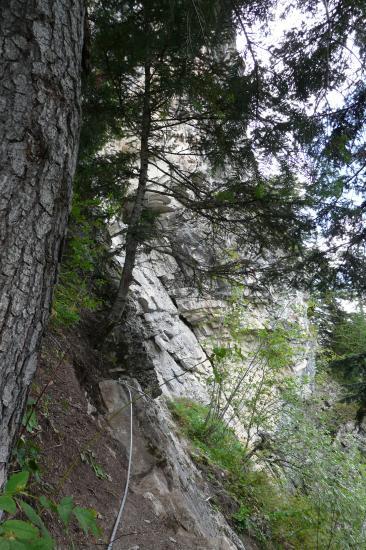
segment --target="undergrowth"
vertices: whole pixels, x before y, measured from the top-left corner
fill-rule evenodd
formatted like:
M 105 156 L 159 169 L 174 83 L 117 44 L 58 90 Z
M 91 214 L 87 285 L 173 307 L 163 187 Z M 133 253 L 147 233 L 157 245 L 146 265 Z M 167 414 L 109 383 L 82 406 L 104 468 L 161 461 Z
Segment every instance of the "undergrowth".
M 57 524 L 61 526 L 67 539 L 70 550 L 76 550 L 72 532 L 74 527 L 78 526 L 85 534 L 97 536 L 101 534 L 101 530 L 97 523 L 97 513 L 94 509 L 81 507 L 75 504 L 71 495 L 60 498 L 50 495 L 50 487 L 43 482 L 40 464 L 40 450 L 34 438 L 39 429 L 37 414 L 34 400 L 29 399 L 22 425 L 23 429 L 13 453 L 13 472 L 10 476 L 5 486 L 0 493 L 0 550 L 52 550 L 56 548 L 57 544 L 49 529 Z M 45 490 L 48 494 L 42 494 Z
M 264 543 L 269 542 L 269 523 L 263 507 L 264 497 L 272 493 L 274 489 L 267 478 L 263 473 L 249 469 L 245 459 L 246 455 L 244 446 L 240 442 L 233 431 L 229 429 L 220 421 L 216 421 L 216 430 L 206 431 L 206 420 L 209 408 L 186 399 L 180 399 L 169 403 L 169 407 L 174 416 L 178 421 L 183 433 L 190 439 L 198 453 L 196 461 L 207 463 L 213 467 L 214 472 L 216 466 L 225 471 L 225 476 L 221 478 L 224 487 L 237 503 L 237 511 L 233 515 L 231 519 L 234 523 L 238 531 L 244 531 L 260 540 Z
M 97 265 L 101 260 L 103 250 L 96 238 L 97 233 L 101 230 L 104 224 L 103 219 L 97 215 L 99 204 L 98 200 L 82 200 L 75 194 L 69 224 L 68 235 L 60 269 L 59 278 L 55 291 L 52 309 L 51 321 L 54 327 L 64 326 L 69 327 L 78 323 L 81 311 L 86 310 L 92 311 L 97 309 L 102 303 L 97 291 L 105 284 L 103 277 L 96 276 L 98 269 Z
M 170 409 L 185 436 L 190 439 L 195 449 L 196 461 L 212 468 L 213 473 L 217 472 L 217 468 L 224 470 L 226 475 L 218 476 L 225 490 L 230 494 L 237 505 L 237 509 L 230 519 L 238 532 L 243 532 L 255 538 L 263 549 L 280 549 L 309 550 L 327 548 L 331 549 L 361 547 L 352 545 L 352 540 L 357 541 L 357 518 L 353 527 L 345 518 L 346 528 L 342 524 L 346 515 L 343 506 L 347 507 L 347 499 L 344 504 L 335 492 L 334 496 L 338 507 L 330 510 L 317 498 L 310 480 L 308 488 L 304 485 L 300 474 L 298 484 L 294 483 L 274 469 L 268 469 L 259 461 L 254 464 L 233 431 L 218 422 L 214 430 L 207 431 L 206 421 L 208 408 L 187 399 L 180 399 L 169 403 Z M 319 488 L 321 492 L 330 491 L 325 478 Z M 336 464 L 340 477 L 338 481 L 341 486 L 341 467 Z M 344 485 L 342 491 L 347 492 Z M 305 454 L 302 461 L 306 462 Z

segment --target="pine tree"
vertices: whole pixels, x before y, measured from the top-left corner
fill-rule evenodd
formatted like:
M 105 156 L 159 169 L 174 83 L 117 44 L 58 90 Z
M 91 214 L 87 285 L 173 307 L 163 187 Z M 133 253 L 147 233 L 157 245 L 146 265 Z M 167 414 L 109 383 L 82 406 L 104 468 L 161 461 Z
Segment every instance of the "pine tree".
M 119 291 L 109 319 L 111 325 L 119 321 L 124 310 L 142 230 L 141 222 L 147 186 L 152 183 L 159 192 L 175 198 L 190 212 L 228 234 L 237 235 L 236 247 L 245 246 L 246 256 L 208 266 L 209 273 L 218 277 L 259 275 L 257 260 L 254 264 L 250 258 L 264 255 L 279 249 L 288 249 L 287 268 L 292 256 L 297 258 L 303 230 L 310 227 L 302 210 L 304 202 L 300 196 L 296 178 L 284 165 L 277 175 L 265 176 L 259 162 L 256 141 L 250 137 L 250 125 L 257 120 L 266 98 L 265 80 L 259 82 L 259 70 L 247 70 L 232 44 L 235 36 L 235 15 L 230 2 L 158 2 L 122 2 L 110 1 L 96 4 L 93 12 L 94 30 L 94 78 L 97 98 L 103 101 L 108 117 L 114 116 L 110 135 L 118 137 L 136 153 L 139 168 L 136 173 L 138 183 L 126 238 L 126 257 Z M 181 161 L 187 155 L 198 160 L 188 167 Z M 153 167 L 162 177 L 151 180 L 149 171 Z M 182 134 L 190 150 L 178 146 Z M 266 268 L 271 276 L 280 269 L 278 260 L 275 268 Z M 257 4 L 252 11 L 258 13 Z
M 273 74 L 273 91 L 277 98 L 277 120 L 272 129 L 273 138 L 304 175 L 307 181 L 307 192 L 313 199 L 316 222 L 325 244 L 317 250 L 313 250 L 306 260 L 311 274 L 311 281 L 322 287 L 348 288 L 363 293 L 366 287 L 365 226 L 365 178 L 366 172 L 364 127 L 366 112 L 365 64 L 366 56 L 364 23 L 366 12 L 366 6 L 364 0 L 326 0 L 319 2 L 305 0 L 286 5 L 289 9 L 296 7 L 297 18 L 302 18 L 304 24 L 287 32 L 282 44 L 273 51 L 272 65 L 283 68 Z

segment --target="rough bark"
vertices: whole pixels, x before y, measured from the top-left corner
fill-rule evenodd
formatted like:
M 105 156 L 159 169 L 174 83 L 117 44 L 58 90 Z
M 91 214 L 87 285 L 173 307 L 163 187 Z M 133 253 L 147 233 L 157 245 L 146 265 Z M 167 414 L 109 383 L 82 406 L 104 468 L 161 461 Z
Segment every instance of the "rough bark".
M 74 174 L 79 137 L 80 115 L 80 81 L 84 20 L 84 0 L 1 0 L 0 5 L 0 487 L 6 477 L 6 468 L 19 425 L 28 391 L 37 363 L 37 354 L 43 330 L 47 321 L 70 204 L 72 180 Z
M 129 222 L 126 238 L 125 255 L 125 259 L 118 292 L 109 316 L 109 328 L 111 328 L 120 321 L 126 306 L 129 288 L 131 284 L 133 276 L 133 272 L 139 240 L 138 235 L 142 211 L 148 176 L 149 154 L 149 143 L 151 127 L 151 113 L 150 98 L 151 76 L 151 69 L 148 63 L 144 69 L 144 93 L 143 108 L 141 126 L 140 151 L 140 164 L 138 185 L 134 205 Z

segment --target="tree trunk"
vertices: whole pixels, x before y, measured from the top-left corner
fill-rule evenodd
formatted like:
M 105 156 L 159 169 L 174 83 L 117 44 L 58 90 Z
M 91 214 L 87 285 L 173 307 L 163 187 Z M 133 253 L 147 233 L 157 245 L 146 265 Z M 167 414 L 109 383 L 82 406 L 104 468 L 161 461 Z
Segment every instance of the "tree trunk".
M 117 296 L 110 313 L 108 323 L 108 331 L 119 322 L 125 310 L 129 288 L 132 281 L 133 269 L 134 268 L 139 238 L 138 234 L 146 189 L 148 175 L 149 153 L 149 143 L 151 124 L 151 111 L 150 100 L 151 78 L 151 69 L 149 64 L 146 63 L 144 73 L 144 95 L 141 128 L 140 151 L 140 165 L 138 186 L 134 205 L 129 222 L 126 238 L 125 256 L 125 260 Z
M 7 466 L 23 412 L 29 386 L 36 368 L 38 351 L 42 334 L 49 315 L 52 294 L 70 205 L 71 191 L 79 139 L 80 113 L 80 80 L 83 40 L 84 0 L 1 0 L 0 5 L 0 488 L 5 479 Z

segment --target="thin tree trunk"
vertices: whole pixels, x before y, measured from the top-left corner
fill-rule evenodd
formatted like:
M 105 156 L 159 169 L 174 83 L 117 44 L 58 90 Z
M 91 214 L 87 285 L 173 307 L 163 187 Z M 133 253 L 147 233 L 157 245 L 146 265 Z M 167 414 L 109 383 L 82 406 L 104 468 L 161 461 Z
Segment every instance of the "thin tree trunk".
M 70 204 L 72 180 L 74 174 L 79 137 L 80 115 L 80 79 L 83 41 L 84 11 L 84 0 L 1 0 L 0 5 L 0 488 L 5 480 L 7 466 L 23 412 L 28 390 L 36 368 L 38 351 L 42 334 L 49 315 L 51 300 Z
M 129 288 L 131 284 L 139 239 L 139 230 L 144 198 L 148 179 L 149 151 L 149 142 L 151 126 L 151 109 L 150 100 L 151 78 L 151 66 L 147 63 L 144 69 L 144 93 L 140 145 L 140 165 L 138 185 L 134 205 L 129 222 L 126 238 L 125 255 L 125 260 L 117 296 L 110 313 L 108 327 L 113 328 L 120 320 L 124 312 L 126 306 Z

